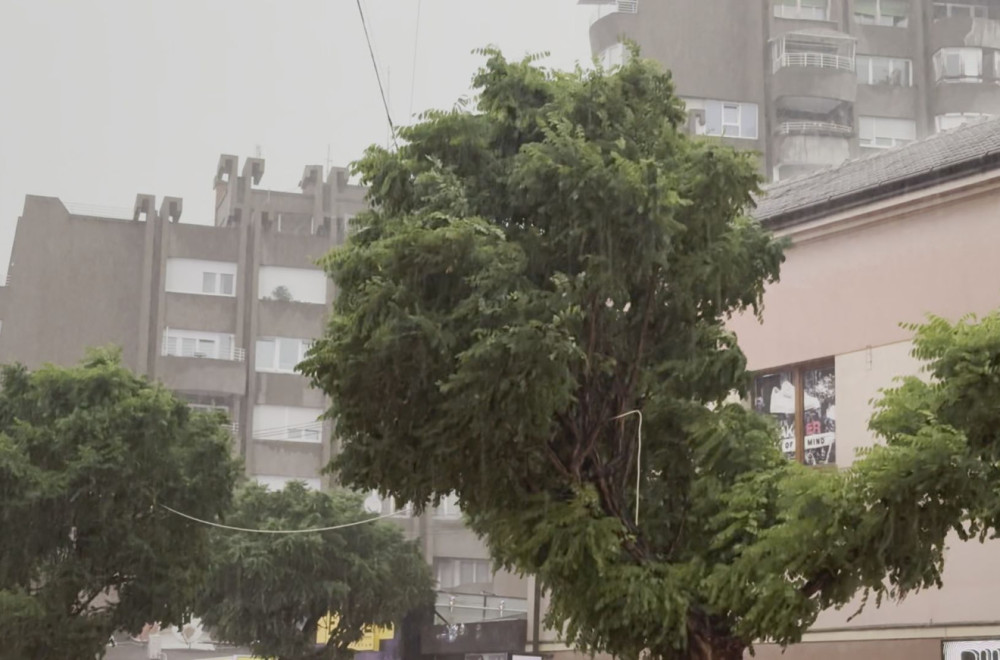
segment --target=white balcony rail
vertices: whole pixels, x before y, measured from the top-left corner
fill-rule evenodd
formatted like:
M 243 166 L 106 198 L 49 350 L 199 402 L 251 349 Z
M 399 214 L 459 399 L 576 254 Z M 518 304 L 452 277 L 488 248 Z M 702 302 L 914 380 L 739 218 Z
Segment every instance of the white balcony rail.
M 239 432 L 239 423 L 233 422 L 228 424 L 224 425 L 227 430 L 234 436 L 237 436 Z
M 233 346 L 215 346 L 210 348 L 185 346 L 185 342 L 179 341 L 173 346 L 168 345 L 167 337 L 164 335 L 161 355 L 166 356 L 212 359 L 241 362 L 245 361 L 245 349 Z
M 776 134 L 783 135 L 815 134 L 828 135 L 843 136 L 850 137 L 853 133 L 853 127 L 830 122 L 808 121 L 789 121 L 780 123 Z
M 634 14 L 638 12 L 638 0 L 617 0 L 616 4 L 617 6 L 617 11 L 621 13 L 630 13 Z
M 855 71 L 855 59 L 851 56 L 806 52 L 797 52 L 795 53 L 784 53 L 775 60 L 773 67 L 774 72 L 787 67 L 802 67 L 829 68 L 850 71 Z
M 306 423 L 279 427 L 261 428 L 255 428 L 252 435 L 254 439 L 261 440 L 295 441 L 304 442 L 320 442 L 323 434 L 323 421 L 315 421 Z

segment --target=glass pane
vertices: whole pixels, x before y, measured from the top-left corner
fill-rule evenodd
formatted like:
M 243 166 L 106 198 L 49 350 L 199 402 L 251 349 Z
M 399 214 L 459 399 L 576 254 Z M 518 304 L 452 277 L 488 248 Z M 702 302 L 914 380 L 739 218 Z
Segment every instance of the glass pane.
M 460 584 L 471 584 L 476 582 L 476 564 L 477 562 L 469 560 L 462 560 L 460 563 Z
M 181 355 L 190 357 L 196 353 L 196 340 L 193 338 L 181 338 Z
M 757 121 L 758 123 L 757 105 L 752 103 L 746 103 L 742 104 L 740 136 L 744 138 L 757 139 L 758 134 Z
M 791 460 L 795 460 L 795 417 L 796 395 L 791 372 L 779 372 L 759 376 L 755 379 L 754 394 L 754 409 L 759 413 L 766 414 L 774 417 L 778 425 L 781 450 L 785 456 Z
M 870 84 L 871 80 L 870 75 L 871 57 L 863 55 L 858 55 L 856 58 L 856 71 L 859 84 Z
M 887 58 L 879 57 L 875 57 L 871 59 L 872 79 L 872 84 L 882 84 L 890 82 L 891 78 L 890 62 Z
M 166 355 L 178 355 L 178 341 L 176 337 L 167 337 L 166 342 Z
M 810 465 L 836 465 L 835 438 L 835 372 L 833 366 L 824 368 L 809 370 L 804 373 L 804 426 L 805 464 Z
M 220 274 L 220 292 L 225 295 L 234 295 L 234 283 L 235 277 L 231 274 Z
M 258 370 L 273 370 L 275 367 L 275 345 L 274 340 L 258 340 L 256 344 L 256 366 Z
M 723 104 L 723 123 L 726 124 L 735 125 L 739 124 L 740 111 L 738 104 Z
M 202 289 L 203 293 L 216 293 L 216 274 L 209 272 L 203 272 L 203 284 Z
M 298 339 L 278 338 L 278 369 L 284 371 L 293 371 L 300 360 L 300 347 L 301 343 Z
M 199 357 L 216 357 L 216 341 L 209 339 L 197 339 L 197 350 Z

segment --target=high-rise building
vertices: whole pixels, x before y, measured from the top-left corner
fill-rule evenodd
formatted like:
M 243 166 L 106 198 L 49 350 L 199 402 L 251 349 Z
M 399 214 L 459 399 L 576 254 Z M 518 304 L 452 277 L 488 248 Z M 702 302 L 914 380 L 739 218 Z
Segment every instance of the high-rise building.
M 658 61 L 673 72 L 677 93 L 687 103 L 690 132 L 723 137 L 727 142 L 760 152 L 762 170 L 775 181 L 831 166 L 845 160 L 904 144 L 976 119 L 1000 115 L 1000 0 L 579 0 L 595 6 L 590 35 L 592 50 L 606 65 L 620 63 L 627 55 L 624 38 L 638 43 L 644 56 Z
M 48 197 L 28 196 L 17 224 L 6 286 L 0 287 L 0 362 L 20 362 L 34 368 L 44 363 L 68 365 L 79 362 L 88 347 L 116 344 L 127 367 L 165 384 L 198 409 L 222 409 L 230 417 L 235 449 L 244 459 L 248 476 L 275 489 L 294 479 L 316 488 L 324 486 L 321 470 L 331 457 L 332 426 L 321 419 L 329 400 L 294 370 L 311 341 L 322 334 L 335 290 L 317 261 L 347 237 L 350 218 L 365 207 L 365 188 L 349 183 L 346 170 L 333 167 L 325 178 L 322 166 L 306 166 L 297 193 L 259 188 L 265 164 L 261 158 L 246 158 L 240 171 L 237 156 L 222 155 L 215 174 L 215 225 L 181 223 L 182 199 L 174 197 L 137 196 L 132 214 L 110 217 Z M 451 627 L 433 629 L 419 639 L 425 655 L 523 653 L 527 630 L 528 581 L 503 570 L 494 572 L 487 549 L 465 525 L 453 497 L 419 516 L 372 493 L 365 502 L 370 512 L 389 514 L 421 548 L 436 577 L 439 590 L 436 623 Z

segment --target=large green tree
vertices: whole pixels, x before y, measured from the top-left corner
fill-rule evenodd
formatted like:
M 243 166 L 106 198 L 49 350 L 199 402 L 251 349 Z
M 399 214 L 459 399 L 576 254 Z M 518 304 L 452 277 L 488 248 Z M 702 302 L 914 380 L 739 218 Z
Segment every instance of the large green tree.
M 413 609 L 429 606 L 433 601 L 431 573 L 415 545 L 404 540 L 401 530 L 389 521 L 375 521 L 323 532 L 267 534 L 220 530 L 215 535 L 212 569 L 198 609 L 204 623 L 222 640 L 250 647 L 257 656 L 289 660 L 353 658 L 348 646 L 360 638 L 365 625 L 392 625 Z M 309 491 L 301 482 L 293 482 L 280 491 L 271 492 L 259 485 L 248 485 L 239 491 L 234 512 L 226 524 L 256 530 L 301 530 L 345 525 L 369 519 L 357 495 L 339 491 L 327 493 Z M 326 645 L 317 646 L 317 625 L 330 613 L 340 618 Z
M 759 309 L 765 285 L 778 278 L 782 246 L 746 215 L 759 182 L 753 155 L 681 134 L 685 116 L 668 75 L 635 54 L 617 71 L 549 72 L 529 60 L 512 63 L 493 50 L 474 81 L 479 93 L 475 111 L 432 112 L 402 132 L 399 149 L 371 148 L 356 167 L 369 187 L 370 210 L 356 217 L 353 236 L 324 262 L 340 292 L 329 325 L 301 368 L 331 396 L 343 450 L 332 466 L 345 482 L 421 504 L 453 492 L 499 562 L 537 576 L 552 597 L 548 620 L 581 647 L 633 658 L 645 651 L 658 658 L 739 658 L 755 640 L 795 642 L 823 608 L 845 604 L 860 590 L 894 596 L 936 583 L 945 535 L 962 520 L 961 504 L 942 499 L 937 488 L 955 487 L 953 463 L 905 439 L 847 474 L 813 470 L 783 460 L 771 422 L 726 399 L 749 385 L 744 356 L 724 322 L 731 313 Z
M 180 623 L 193 605 L 207 562 L 207 528 L 195 526 L 157 506 L 161 503 L 201 518 L 214 519 L 228 508 L 239 466 L 231 459 L 231 440 L 217 418 L 191 412 L 187 405 L 161 386 L 153 384 L 122 367 L 116 350 L 93 351 L 80 365 L 69 368 L 46 366 L 31 372 L 21 365 L 5 365 L 0 372 L 0 641 L 0 658 L 93 658 L 101 655 L 110 635 L 119 628 L 138 632 L 146 622 Z

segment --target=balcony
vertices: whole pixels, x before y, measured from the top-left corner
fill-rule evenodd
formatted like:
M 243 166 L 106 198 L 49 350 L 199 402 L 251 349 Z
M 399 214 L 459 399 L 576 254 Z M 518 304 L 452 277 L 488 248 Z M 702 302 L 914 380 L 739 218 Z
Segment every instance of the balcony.
M 795 97 L 818 97 L 841 101 L 854 102 L 857 91 L 857 78 L 855 72 L 855 41 L 853 37 L 833 30 L 819 28 L 788 33 L 771 40 L 772 58 L 772 95 L 775 100 L 788 96 Z
M 245 349 L 229 345 L 207 347 L 196 344 L 192 345 L 184 342 L 178 342 L 176 346 L 169 346 L 166 334 L 162 346 L 161 356 L 168 356 L 214 360 L 223 360 L 239 362 L 245 362 Z
M 834 69 L 839 69 L 851 72 L 855 71 L 855 61 L 853 56 L 813 52 L 795 52 L 782 54 L 773 62 L 773 72 L 786 67 L 810 67 Z
M 450 624 L 457 624 L 486 621 L 527 619 L 527 599 L 501 597 L 487 594 L 477 595 L 455 594 L 438 591 L 434 609 Z
M 795 135 L 823 135 L 849 137 L 853 135 L 853 127 L 846 125 L 831 122 L 815 121 L 787 121 L 780 123 L 776 131 L 776 135 L 782 136 Z

